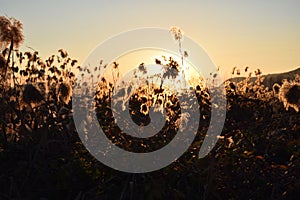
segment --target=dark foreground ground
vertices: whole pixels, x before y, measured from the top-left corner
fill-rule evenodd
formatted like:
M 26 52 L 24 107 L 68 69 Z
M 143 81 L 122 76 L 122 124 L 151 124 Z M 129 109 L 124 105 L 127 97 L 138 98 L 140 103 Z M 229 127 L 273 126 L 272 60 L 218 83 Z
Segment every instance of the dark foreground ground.
M 299 114 L 292 110 L 286 111 L 281 105 L 275 114 L 268 103 L 256 100 L 252 100 L 237 96 L 232 96 L 227 100 L 231 106 L 227 114 L 226 123 L 222 134 L 223 138 L 219 140 L 217 145 L 209 155 L 201 160 L 196 158 L 202 139 L 201 135 L 197 137 L 189 151 L 184 154 L 179 160 L 167 167 L 158 171 L 142 174 L 130 174 L 116 171 L 105 166 L 93 158 L 83 146 L 75 130 L 71 128 L 67 130 L 65 126 L 55 125 L 48 129 L 42 128 L 31 129 L 23 127 L 20 141 L 9 142 L 2 145 L 0 156 L 0 199 L 163 199 L 167 198 L 176 199 L 297 199 L 300 195 L 300 161 L 299 157 L 300 149 L 300 131 Z M 205 122 L 201 125 L 205 127 Z

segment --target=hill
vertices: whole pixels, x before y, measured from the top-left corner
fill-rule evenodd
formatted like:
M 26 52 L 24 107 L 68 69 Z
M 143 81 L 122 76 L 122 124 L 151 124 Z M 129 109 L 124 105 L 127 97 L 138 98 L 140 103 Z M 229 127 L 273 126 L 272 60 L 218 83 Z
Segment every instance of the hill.
M 281 84 L 283 79 L 291 80 L 295 79 L 296 74 L 300 75 L 300 68 L 297 68 L 297 69 L 287 72 L 282 73 L 278 73 L 263 75 L 261 76 L 265 78 L 264 79 L 263 84 L 267 87 L 271 88 L 275 83 Z M 236 77 L 228 79 L 228 81 L 237 82 L 239 82 L 245 79 L 247 77 Z M 256 77 L 252 77 L 251 79 L 250 77 L 250 81 L 254 82 L 256 79 Z

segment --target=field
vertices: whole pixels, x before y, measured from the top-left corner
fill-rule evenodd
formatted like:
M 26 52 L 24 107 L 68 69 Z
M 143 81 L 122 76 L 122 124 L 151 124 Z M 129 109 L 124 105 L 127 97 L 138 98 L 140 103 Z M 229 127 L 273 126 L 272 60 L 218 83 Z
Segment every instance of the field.
M 172 164 L 160 170 L 149 173 L 133 174 L 117 171 L 102 164 L 90 155 L 80 140 L 73 121 L 72 98 L 72 89 L 75 83 L 75 73 L 83 73 L 93 78 L 94 73 L 106 67 L 103 63 L 91 69 L 80 67 L 75 59 L 71 59 L 66 51 L 62 50 L 45 60 L 40 59 L 38 52 L 14 52 L 14 59 L 6 69 L 7 50 L 2 52 L 0 62 L 2 73 L 0 89 L 1 132 L 0 145 L 0 199 L 160 199 L 164 198 L 173 199 L 296 199 L 300 194 L 300 125 L 299 120 L 300 78 L 295 73 L 292 81 L 284 80 L 270 88 L 263 86 L 263 76 L 258 72 L 253 79 L 243 78 L 240 82 L 226 81 L 227 113 L 224 128 L 216 146 L 205 158 L 197 159 L 198 153 L 209 124 L 211 106 L 209 91 L 202 85 L 196 85 L 193 89 L 199 103 L 200 115 L 200 125 L 195 139 L 186 153 Z M 117 127 L 112 118 L 111 99 L 115 83 L 104 78 L 97 82 L 96 109 L 99 122 L 109 139 L 115 144 L 125 149 L 140 152 L 151 152 L 170 142 L 174 136 L 178 127 L 176 120 L 181 116 L 177 97 L 169 93 L 163 94 L 167 91 L 158 85 L 149 85 L 137 89 L 129 100 L 129 109 L 133 120 L 139 125 L 149 123 L 149 106 L 156 102 L 167 109 L 167 123 L 158 135 L 144 140 L 138 139 L 125 134 Z M 176 70 L 177 63 L 170 58 L 165 65 Z M 166 76 L 177 76 L 166 71 Z M 113 72 L 117 76 L 117 63 Z M 143 73 L 144 67 L 138 68 Z

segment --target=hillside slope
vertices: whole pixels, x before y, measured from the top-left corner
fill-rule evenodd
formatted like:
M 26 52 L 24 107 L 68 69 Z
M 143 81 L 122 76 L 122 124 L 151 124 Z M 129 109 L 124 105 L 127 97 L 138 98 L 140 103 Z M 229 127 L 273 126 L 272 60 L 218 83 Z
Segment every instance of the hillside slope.
M 282 73 L 278 73 L 272 74 L 262 75 L 264 78 L 263 84 L 267 87 L 271 88 L 275 82 L 276 83 L 281 84 L 283 79 L 291 80 L 295 79 L 296 74 L 300 75 L 300 68 L 297 68 L 297 69 L 287 72 Z M 234 82 L 239 82 L 245 79 L 245 77 L 235 77 L 228 80 Z M 256 77 L 253 77 L 249 80 L 254 82 L 256 79 Z

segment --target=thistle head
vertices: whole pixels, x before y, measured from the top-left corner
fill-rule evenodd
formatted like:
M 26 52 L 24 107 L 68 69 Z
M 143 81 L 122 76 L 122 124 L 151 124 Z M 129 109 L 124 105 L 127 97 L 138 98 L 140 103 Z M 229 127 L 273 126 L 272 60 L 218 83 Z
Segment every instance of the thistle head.
M 63 82 L 64 83 L 60 83 L 58 89 L 58 98 L 59 102 L 64 102 L 62 103 L 68 104 L 71 99 L 72 92 L 72 88 L 70 84 Z
M 290 107 L 294 108 L 297 112 L 299 111 L 300 103 L 300 83 L 293 82 L 289 82 L 285 80 L 279 90 L 279 98 L 283 103 L 286 109 L 287 109 Z
M 179 27 L 173 26 L 170 28 L 170 31 L 173 35 L 175 40 L 178 41 L 182 39 L 183 37 L 183 32 Z

